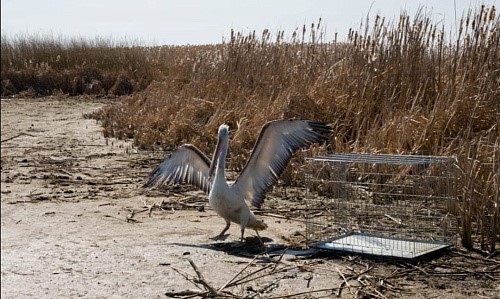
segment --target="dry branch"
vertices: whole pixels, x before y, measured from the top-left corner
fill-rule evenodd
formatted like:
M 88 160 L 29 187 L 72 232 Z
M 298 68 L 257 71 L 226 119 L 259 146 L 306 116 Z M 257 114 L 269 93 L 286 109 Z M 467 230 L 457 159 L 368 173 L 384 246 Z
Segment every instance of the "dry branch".
M 244 267 L 238 272 L 229 280 L 221 287 L 218 290 L 218 292 L 220 292 L 234 281 L 236 278 L 237 277 L 251 265 L 252 265 L 257 258 L 257 256 L 255 256 L 252 260 L 245 265 L 245 267 Z
M 219 295 L 219 292 L 208 283 L 204 278 L 202 274 L 198 268 L 192 260 L 188 258 L 185 259 L 190 263 L 190 264 L 194 270 L 198 277 L 198 279 L 199 280 L 195 281 L 200 283 L 209 291 L 210 295 L 215 296 Z
M 133 219 L 130 218 L 130 220 L 128 217 L 125 219 L 117 217 L 111 215 L 105 214 L 104 217 L 114 218 L 115 219 L 126 222 L 126 223 L 130 223 L 132 224 L 137 223 L 141 223 L 141 221 Z
M 351 287 L 351 286 L 344 275 L 338 268 L 339 267 L 335 267 L 336 270 L 339 274 L 342 277 L 343 281 L 340 285 L 338 289 L 337 297 L 339 297 L 341 296 L 341 292 L 344 284 L 348 287 L 350 293 L 352 294 Z
M 5 139 L 0 141 L 2 142 L 1 143 L 14 139 L 19 137 L 24 136 L 37 137 L 31 134 L 25 133 L 20 133 L 16 135 Z
M 165 292 L 165 295 L 168 297 L 173 297 L 175 298 L 180 297 L 184 299 L 188 298 L 197 297 L 195 296 L 204 297 L 210 294 L 209 293 L 208 291 L 194 290 L 184 290 L 182 291 L 177 291 Z

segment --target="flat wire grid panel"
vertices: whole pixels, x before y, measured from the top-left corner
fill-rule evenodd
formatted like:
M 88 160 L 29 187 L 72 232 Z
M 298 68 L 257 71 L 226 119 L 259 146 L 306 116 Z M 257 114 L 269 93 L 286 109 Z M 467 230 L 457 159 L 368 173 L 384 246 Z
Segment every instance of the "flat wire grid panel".
M 335 251 L 374 255 L 385 257 L 397 257 L 407 259 L 412 259 L 449 247 L 451 244 L 438 242 L 429 242 L 412 240 L 396 239 L 358 233 L 352 233 L 314 244 L 313 247 Z
M 398 247 L 412 246 L 412 250 L 405 250 L 405 255 L 416 255 L 425 251 L 414 246 L 440 247 L 444 244 L 453 245 L 456 239 L 455 198 L 455 185 L 454 158 L 444 157 L 348 153 L 306 159 L 308 165 L 306 177 L 308 191 L 306 199 L 307 209 L 306 218 L 306 232 L 309 245 L 316 243 L 322 244 L 328 240 L 341 240 L 345 235 L 360 234 L 361 238 L 349 238 L 345 247 L 354 246 L 350 251 L 355 252 L 359 249 L 380 255 L 380 248 L 375 245 L 384 242 L 386 248 L 392 247 L 394 252 L 401 251 Z M 421 241 L 424 245 L 410 244 L 414 241 Z M 438 244 L 430 246 L 429 241 Z

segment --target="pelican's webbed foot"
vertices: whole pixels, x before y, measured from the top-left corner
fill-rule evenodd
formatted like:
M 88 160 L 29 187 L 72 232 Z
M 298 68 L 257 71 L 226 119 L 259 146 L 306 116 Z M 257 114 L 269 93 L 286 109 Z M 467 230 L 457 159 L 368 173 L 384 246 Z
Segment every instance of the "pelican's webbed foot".
M 229 229 L 231 222 L 228 220 L 226 220 L 226 225 L 224 229 L 223 229 L 221 233 L 214 237 L 212 237 L 209 239 L 216 241 L 223 241 L 230 235 L 224 233 Z
M 223 233 L 216 236 L 208 238 L 215 241 L 222 241 L 226 240 L 229 235 L 230 234 L 223 234 Z

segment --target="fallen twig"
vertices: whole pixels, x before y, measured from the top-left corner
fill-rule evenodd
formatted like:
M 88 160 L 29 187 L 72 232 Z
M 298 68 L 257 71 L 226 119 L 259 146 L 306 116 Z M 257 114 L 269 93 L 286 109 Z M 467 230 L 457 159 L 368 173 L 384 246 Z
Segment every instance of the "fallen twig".
M 106 217 L 113 218 L 115 219 L 126 222 L 126 223 L 130 223 L 132 224 L 137 223 L 141 223 L 141 221 L 133 219 L 125 219 L 106 214 L 106 215 L 103 216 Z
M 250 279 L 246 279 L 249 278 L 251 276 L 267 269 L 272 265 L 268 264 L 267 265 L 250 273 L 239 279 L 229 284 L 228 286 L 234 286 L 246 283 L 250 281 L 270 275 L 270 273 L 268 273 L 255 277 L 254 277 Z
M 281 254 L 277 261 L 276 261 L 274 266 L 272 270 L 271 270 L 272 272 L 275 271 L 275 270 L 280 263 L 284 255 L 288 249 L 288 247 L 286 247 Z
M 361 289 L 358 290 L 358 291 L 367 295 L 371 297 L 386 299 L 387 299 L 387 297 L 380 293 L 380 292 L 376 290 L 375 289 L 376 293 L 372 293 L 368 291 Z
M 168 297 L 176 297 L 189 298 L 197 296 L 203 297 L 209 294 L 209 291 L 193 290 L 186 290 L 182 291 L 177 291 L 167 292 L 164 294 Z
M 453 276 L 468 275 L 483 275 L 493 280 L 500 280 L 500 271 L 495 271 L 494 269 L 500 266 L 497 264 L 492 267 L 480 270 L 471 269 L 471 270 L 461 267 L 454 266 L 450 265 L 440 264 L 435 264 L 436 268 L 437 267 L 445 268 L 455 270 L 452 272 L 446 272 L 436 271 L 435 269 L 431 270 L 433 272 L 427 272 L 431 275 L 449 275 Z M 492 275 L 498 276 L 496 277 Z
M 220 293 L 210 285 L 204 278 L 201 272 L 200 271 L 191 259 L 187 258 L 186 259 L 190 264 L 193 268 L 198 277 L 198 282 L 205 286 L 205 288 L 209 291 L 210 295 L 216 296 Z
M 131 221 L 135 221 L 136 220 L 132 218 L 135 216 L 135 210 L 132 209 L 129 215 L 127 215 L 126 220 L 127 222 Z
M 418 270 L 424 274 L 427 275 L 429 275 L 425 270 L 415 265 L 409 264 L 407 264 L 414 268 Z
M 1 143 L 14 139 L 19 137 L 24 136 L 36 137 L 36 136 L 26 133 L 20 133 L 16 135 L 9 138 L 7 138 L 3 140 L 1 140 Z
M 178 269 L 174 267 L 169 264 L 167 265 L 171 267 L 170 268 L 179 274 L 187 280 L 194 284 L 195 286 L 200 287 L 192 281 L 189 276 L 190 276 L 190 274 L 184 270 Z
M 387 214 L 384 214 L 384 216 L 390 219 L 400 225 L 402 225 L 402 221 L 399 219 L 397 219 Z
M 26 196 L 30 198 L 44 194 L 42 192 L 36 193 L 34 192 L 38 190 L 39 189 L 35 189 L 31 191 L 30 191 L 29 195 Z
M 338 289 L 337 297 L 340 297 L 341 295 L 342 287 L 344 283 L 348 288 L 350 293 L 352 294 L 351 287 L 351 286 L 342 272 L 336 267 L 335 268 L 336 270 L 342 278 L 343 279 L 343 283 L 341 283 Z
M 495 263 L 500 264 L 500 261 L 490 258 L 492 257 L 498 252 L 496 251 L 486 257 L 480 256 L 480 257 L 469 255 L 471 254 L 465 254 L 459 251 L 452 251 L 451 254 L 459 255 L 460 256 L 471 259 L 478 259 L 484 261 L 491 262 Z
M 257 258 L 257 256 L 255 256 L 251 261 L 246 264 L 244 268 L 243 268 L 235 275 L 229 280 L 221 287 L 218 290 L 218 292 L 220 292 L 236 279 L 236 277 L 237 277 L 251 265 L 252 265 Z
M 170 210 L 171 214 L 175 212 L 175 208 L 174 205 L 167 206 L 163 198 L 160 202 L 157 202 L 150 204 L 145 200 L 143 200 L 143 206 L 147 209 L 145 210 L 141 210 L 140 212 L 148 211 L 148 216 L 151 217 L 152 211 L 156 208 L 160 210 L 165 211 Z M 183 205 L 189 205 L 184 203 L 183 203 L 179 203 Z
M 485 258 L 488 260 L 490 260 L 494 257 L 500 254 L 500 251 L 498 250 L 496 250 L 494 251 Z
M 148 204 L 146 200 L 143 200 L 143 204 L 147 209 L 148 213 L 148 217 L 151 218 L 151 214 L 153 209 L 156 208 L 160 208 L 158 209 L 163 210 L 163 206 L 164 200 L 162 199 L 160 203 L 158 203 Z

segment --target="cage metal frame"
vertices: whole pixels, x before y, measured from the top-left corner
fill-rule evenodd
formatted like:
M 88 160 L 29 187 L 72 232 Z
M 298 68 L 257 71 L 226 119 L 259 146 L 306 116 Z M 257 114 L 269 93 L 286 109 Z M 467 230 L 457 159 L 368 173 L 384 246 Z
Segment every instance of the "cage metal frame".
M 307 243 L 310 247 L 340 252 L 370 255 L 400 259 L 418 259 L 427 255 L 455 245 L 457 233 L 456 188 L 456 157 L 443 156 L 401 155 L 361 153 L 337 153 L 326 156 L 306 157 L 306 235 Z

